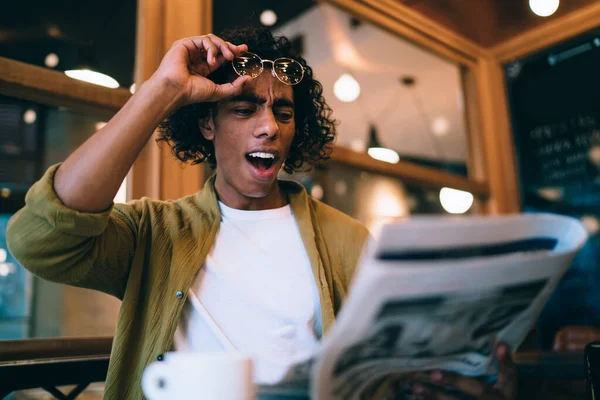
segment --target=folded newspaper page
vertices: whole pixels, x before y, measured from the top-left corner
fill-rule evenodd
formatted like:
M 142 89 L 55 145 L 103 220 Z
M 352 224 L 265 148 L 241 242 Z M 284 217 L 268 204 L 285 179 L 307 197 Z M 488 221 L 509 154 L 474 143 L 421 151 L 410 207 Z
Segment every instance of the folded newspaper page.
M 441 369 L 484 379 L 493 379 L 496 372 L 492 351 L 497 343 L 502 342 L 516 350 L 534 324 L 541 310 L 577 252 L 588 238 L 585 229 L 577 219 L 547 214 L 526 214 L 500 217 L 424 217 L 412 218 L 384 226 L 377 239 L 368 244 L 351 285 L 348 297 L 332 329 L 324 339 L 318 355 L 290 368 L 285 379 L 278 385 L 267 388 L 272 393 L 284 393 L 310 387 L 311 399 L 370 399 L 382 382 L 394 377 L 391 387 L 397 398 L 410 393 L 409 377 L 414 378 L 414 372 Z

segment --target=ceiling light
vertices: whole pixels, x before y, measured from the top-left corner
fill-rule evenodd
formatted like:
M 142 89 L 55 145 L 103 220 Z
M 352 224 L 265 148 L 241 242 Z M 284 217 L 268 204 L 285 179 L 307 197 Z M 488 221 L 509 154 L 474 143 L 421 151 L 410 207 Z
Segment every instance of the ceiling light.
M 352 102 L 356 100 L 360 94 L 360 85 L 352 75 L 345 73 L 343 73 L 334 84 L 334 94 L 340 101 L 345 102 Z
M 23 118 L 24 122 L 28 124 L 32 124 L 36 121 L 37 117 L 37 113 L 32 109 L 27 109 L 23 115 Z
M 316 184 L 312 186 L 310 193 L 312 197 L 318 200 L 320 200 L 322 199 L 324 195 L 324 191 L 322 186 L 318 184 Z
M 45 61 L 44 62 L 47 67 L 52 68 L 56 67 L 58 65 L 59 61 L 59 57 L 54 53 L 50 53 L 45 57 Z
M 400 158 L 397 152 L 391 149 L 385 148 L 369 148 L 368 153 L 371 157 L 377 160 L 386 162 L 394 164 L 399 162 Z
M 0 275 L 1 277 L 5 277 L 9 275 L 11 272 L 11 264 L 5 263 L 0 263 Z
M 65 74 L 71 78 L 102 86 L 110 88 L 119 88 L 119 83 L 115 79 L 107 75 L 94 71 L 87 69 L 80 69 L 78 70 L 71 70 L 65 71 Z
M 588 232 L 591 237 L 600 231 L 600 221 L 597 217 L 588 215 L 584 216 L 580 219 L 580 220 Z
M 364 141 L 359 139 L 353 139 L 350 143 L 350 149 L 351 149 L 356 152 L 363 152 L 366 150 L 366 146 Z
M 260 21 L 263 25 L 268 26 L 273 26 L 277 21 L 277 16 L 275 12 L 269 9 L 267 9 L 262 12 L 260 16 Z
M 589 149 L 589 158 L 592 164 L 600 168 L 600 145 L 596 145 Z
M 537 15 L 542 17 L 546 17 L 551 15 L 555 13 L 559 6 L 559 0 L 529 0 L 529 5 L 532 11 Z
M 369 128 L 369 136 L 368 155 L 377 160 L 386 162 L 394 164 L 399 162 L 400 158 L 397 152 L 391 149 L 383 147 L 380 143 L 378 138 L 377 129 L 375 125 L 371 124 Z
M 442 206 L 448 213 L 455 214 L 463 214 L 470 209 L 473 203 L 474 199 L 473 195 L 471 193 L 446 187 L 445 187 L 440 190 L 439 197 L 440 202 Z
M 444 117 L 437 117 L 432 121 L 431 128 L 434 134 L 439 137 L 444 136 L 449 132 L 450 125 L 448 120 Z

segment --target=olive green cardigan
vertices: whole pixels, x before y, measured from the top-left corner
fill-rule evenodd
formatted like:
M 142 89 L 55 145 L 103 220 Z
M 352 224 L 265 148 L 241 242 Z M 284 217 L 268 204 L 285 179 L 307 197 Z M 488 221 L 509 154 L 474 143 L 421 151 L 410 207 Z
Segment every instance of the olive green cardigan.
M 124 204 L 116 204 L 104 213 L 83 213 L 67 208 L 57 196 L 53 188 L 53 180 L 58 164 L 48 170 L 42 179 L 33 185 L 26 197 L 26 206 L 13 216 L 8 226 L 7 235 L 9 249 L 24 267 L 44 279 L 105 292 L 122 300 L 105 389 L 105 399 L 143 399 L 140 381 L 145 367 L 171 349 L 175 330 L 190 286 L 213 244 L 219 228 L 220 214 L 213 179 L 209 179 L 202 191 L 175 201 L 156 201 L 145 198 Z M 311 198 L 299 184 L 281 180 L 280 185 L 289 200 L 317 283 L 321 304 L 322 324 L 324 333 L 330 328 L 345 296 L 368 233 L 363 225 L 338 211 Z

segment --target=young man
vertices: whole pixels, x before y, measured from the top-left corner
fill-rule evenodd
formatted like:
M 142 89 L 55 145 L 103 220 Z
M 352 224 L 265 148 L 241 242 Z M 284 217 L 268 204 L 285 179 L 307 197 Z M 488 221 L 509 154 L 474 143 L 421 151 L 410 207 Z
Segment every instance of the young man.
M 309 197 L 299 184 L 277 181 L 280 168 L 290 172 L 328 157 L 328 144 L 334 139 L 334 126 L 320 86 L 303 58 L 294 55 L 286 38 L 273 38 L 268 31 L 251 29 L 232 32 L 224 39 L 211 35 L 183 39 L 174 43 L 157 70 L 113 119 L 60 165 L 52 167 L 27 195 L 25 207 L 12 218 L 7 234 L 10 250 L 26 268 L 45 279 L 103 291 L 123 300 L 106 383 L 105 399 L 142 399 L 140 383 L 144 368 L 170 350 L 213 350 L 221 348 L 202 315 L 209 315 L 231 346 L 255 358 L 258 382 L 276 381 L 281 365 L 304 356 L 331 326 L 343 300 L 368 232 L 360 223 Z M 206 161 L 216 166 L 216 173 L 199 193 L 171 202 L 144 199 L 116 206 L 111 201 L 135 159 L 159 123 L 163 140 L 169 143 L 178 159 L 195 163 Z M 494 395 L 500 393 L 468 379 L 444 375 L 447 384 Z M 421 395 L 438 395 L 416 386 Z

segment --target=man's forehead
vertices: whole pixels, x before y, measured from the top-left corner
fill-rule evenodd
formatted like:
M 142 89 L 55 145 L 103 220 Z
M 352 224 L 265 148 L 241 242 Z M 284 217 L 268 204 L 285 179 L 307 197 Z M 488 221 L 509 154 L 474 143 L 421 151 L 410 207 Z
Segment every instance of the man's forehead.
M 293 90 L 291 86 L 284 84 L 271 75 L 270 71 L 265 70 L 260 76 L 246 83 L 242 91 L 242 95 L 250 95 L 268 99 L 279 99 L 281 98 L 293 101 Z

